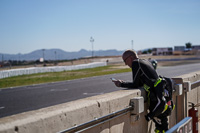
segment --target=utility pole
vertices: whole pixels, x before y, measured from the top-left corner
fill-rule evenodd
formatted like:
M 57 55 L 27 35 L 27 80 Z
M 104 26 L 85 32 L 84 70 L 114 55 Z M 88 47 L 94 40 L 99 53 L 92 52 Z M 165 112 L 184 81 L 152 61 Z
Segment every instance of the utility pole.
M 19 65 L 20 63 L 20 52 L 18 55 L 18 61 L 17 61 Z
M 2 55 L 2 62 L 3 64 L 4 58 L 3 53 Z
M 4 55 L 2 53 L 2 68 L 4 65 Z
M 18 55 L 19 59 L 18 59 L 20 62 L 20 52 Z
M 90 41 L 92 45 L 92 59 L 94 55 L 93 46 L 94 40 L 92 36 L 90 39 Z
M 55 54 L 55 61 L 56 59 L 56 51 L 54 52 Z
M 44 54 L 45 49 L 42 49 L 43 53 L 43 66 L 45 66 L 45 52 Z
M 57 64 L 56 57 L 56 51 L 54 52 L 55 54 L 55 66 Z
M 133 45 L 134 41 L 132 40 L 131 42 L 132 48 L 133 51 Z

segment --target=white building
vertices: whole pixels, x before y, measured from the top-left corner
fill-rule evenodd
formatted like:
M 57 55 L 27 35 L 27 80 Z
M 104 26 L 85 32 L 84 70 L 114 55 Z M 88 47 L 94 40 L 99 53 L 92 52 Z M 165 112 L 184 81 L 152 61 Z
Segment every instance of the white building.
M 165 48 L 153 48 L 152 50 L 152 54 L 155 55 L 172 55 L 173 54 L 173 50 L 172 47 L 167 47 Z

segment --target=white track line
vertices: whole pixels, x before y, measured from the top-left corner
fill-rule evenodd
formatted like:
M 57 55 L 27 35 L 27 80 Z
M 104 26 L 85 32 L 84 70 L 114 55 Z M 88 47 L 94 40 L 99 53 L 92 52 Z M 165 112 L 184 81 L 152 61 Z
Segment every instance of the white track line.
M 83 95 L 100 95 L 105 93 L 83 93 Z
M 4 109 L 6 107 L 0 107 L 0 109 Z

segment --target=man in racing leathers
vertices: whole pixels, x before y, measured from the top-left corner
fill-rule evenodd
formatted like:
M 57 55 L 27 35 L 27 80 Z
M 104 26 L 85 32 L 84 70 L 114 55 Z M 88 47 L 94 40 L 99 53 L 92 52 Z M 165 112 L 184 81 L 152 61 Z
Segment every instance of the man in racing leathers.
M 171 99 L 167 97 L 169 97 L 170 93 L 165 89 L 166 83 L 165 79 L 160 77 L 159 76 L 149 61 L 143 59 L 139 59 L 137 54 L 136 52 L 131 50 L 128 50 L 123 53 L 122 57 L 124 62 L 126 66 L 127 64 L 132 70 L 133 82 L 126 82 L 121 80 L 113 81 L 117 87 L 133 88 L 137 88 L 143 86 L 147 94 L 149 112 L 145 117 L 147 121 L 152 120 L 155 122 L 156 127 L 155 132 L 157 133 L 162 132 L 162 133 L 168 130 L 168 120 L 167 115 L 168 117 L 171 113 L 173 107 L 173 103 Z

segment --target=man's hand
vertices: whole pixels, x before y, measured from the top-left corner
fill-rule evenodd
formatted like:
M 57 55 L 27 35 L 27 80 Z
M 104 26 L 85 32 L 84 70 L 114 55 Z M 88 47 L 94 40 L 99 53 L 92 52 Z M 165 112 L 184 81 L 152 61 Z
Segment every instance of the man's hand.
M 123 81 L 121 80 L 116 80 L 118 81 L 113 81 L 117 87 L 121 87 L 121 83 L 123 83 Z
M 145 119 L 148 121 L 152 120 L 151 119 L 148 115 L 145 115 Z
M 145 114 L 145 118 L 148 122 L 149 121 L 153 118 L 153 115 L 150 113 L 149 112 L 146 116 Z

